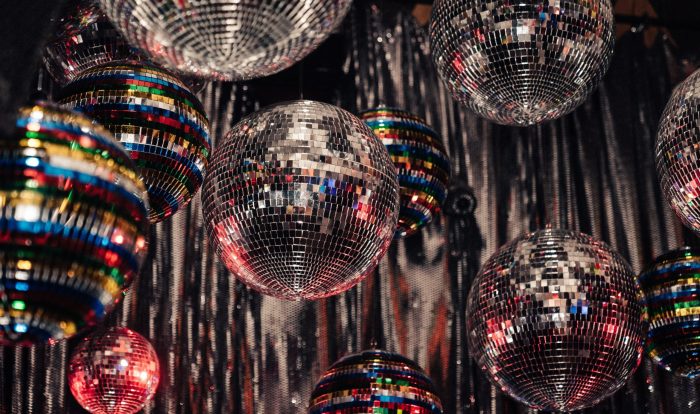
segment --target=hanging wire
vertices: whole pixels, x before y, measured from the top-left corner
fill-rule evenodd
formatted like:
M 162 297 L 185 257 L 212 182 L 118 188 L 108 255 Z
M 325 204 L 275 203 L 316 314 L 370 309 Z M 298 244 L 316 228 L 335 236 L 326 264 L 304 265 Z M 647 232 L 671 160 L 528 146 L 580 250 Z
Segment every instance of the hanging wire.
M 48 85 L 49 84 L 45 69 L 42 65 L 38 70 L 36 75 L 34 87 L 30 95 L 30 100 L 33 102 L 39 100 L 49 100 L 50 96 L 50 89 Z
M 303 60 L 298 64 L 299 72 L 299 98 L 300 100 L 304 100 L 304 65 Z

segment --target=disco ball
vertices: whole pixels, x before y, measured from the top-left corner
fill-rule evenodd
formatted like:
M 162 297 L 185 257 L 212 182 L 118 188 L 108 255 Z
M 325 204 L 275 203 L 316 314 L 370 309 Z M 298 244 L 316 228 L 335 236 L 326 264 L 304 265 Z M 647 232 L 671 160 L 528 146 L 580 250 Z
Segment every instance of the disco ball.
M 57 29 L 47 44 L 44 55 L 44 62 L 48 71 L 59 84 L 63 85 L 71 81 L 82 71 L 97 65 L 113 61 L 137 57 L 138 50 L 131 47 L 93 1 L 87 0 L 71 2 L 66 14 L 57 24 Z
M 218 146 L 212 161 L 212 170 L 205 181 L 202 196 L 205 224 L 218 254 L 231 272 L 249 286 L 263 293 L 285 299 L 315 299 L 337 294 L 359 283 L 376 265 L 388 248 L 397 222 L 399 189 L 394 166 L 383 144 L 359 118 L 335 106 L 311 101 L 294 101 L 273 106 L 251 115 L 240 121 Z
M 700 160 L 698 156 L 700 145 L 700 71 L 697 71 L 675 89 L 665 109 L 661 119 L 655 149 L 656 167 L 662 190 L 670 204 L 673 210 L 685 225 L 696 233 L 700 234 L 700 174 Z
M 467 305 L 469 345 L 474 359 L 496 386 L 514 398 L 533 408 L 557 411 L 573 411 L 593 405 L 617 391 L 633 374 L 641 359 L 644 326 L 642 309 L 638 301 L 639 290 L 635 284 L 635 277 L 626 261 L 608 246 L 588 235 L 562 230 L 547 229 L 522 236 L 505 245 L 485 263 L 473 283 Z
M 134 414 L 141 410 L 154 395 L 159 382 L 160 373 L 158 357 L 152 345 L 142 336 L 128 328 L 117 327 L 96 332 L 83 340 L 75 350 L 71 358 L 68 370 L 68 381 L 71 392 L 80 405 L 90 413 L 101 414 Z
M 382 141 L 387 149 L 397 170 L 400 187 L 400 210 L 397 228 L 395 232 L 395 238 L 399 238 L 415 233 L 422 227 L 432 221 L 433 216 L 439 212 L 447 194 L 447 187 L 450 175 L 450 166 L 449 159 L 440 136 L 418 116 L 394 108 L 381 107 L 361 113 L 361 117 Z
M 58 96 L 60 103 L 89 115 L 109 129 L 124 146 L 141 171 L 144 180 L 147 186 L 150 203 L 149 220 L 154 223 L 166 219 L 188 203 L 202 184 L 209 158 L 211 145 L 208 133 L 208 121 L 201 103 L 175 75 L 157 66 L 148 63 L 132 61 L 122 61 L 104 64 L 85 70 L 61 90 Z
M 96 4 L 96 0 L 71 0 L 64 15 L 57 24 L 58 28 L 48 41 L 44 54 L 44 63 L 47 70 L 58 84 L 62 86 L 76 78 L 82 71 L 104 63 L 130 59 L 142 61 L 148 61 L 137 48 L 131 47 Z M 194 77 L 180 76 L 184 83 L 195 93 L 200 91 L 206 84 L 204 80 Z
M 660 256 L 648 269 L 640 274 L 639 282 L 644 292 L 643 303 L 646 309 L 649 325 L 647 336 L 646 351 L 653 360 L 667 370 L 686 377 L 695 378 L 700 377 L 700 302 L 700 249 L 685 247 Z
M 613 53 L 614 37 L 613 29 L 614 17 L 610 0 L 519 1 L 515 2 L 484 0 L 442 0 L 435 3 L 429 31 L 432 53 L 438 72 L 455 99 L 480 116 L 501 124 L 525 126 L 555 119 L 572 111 L 583 102 L 596 87 L 607 70 Z
M 271 75 L 289 67 L 302 59 L 317 47 L 339 26 L 350 7 L 351 0 L 271 0 L 262 2 L 258 0 L 205 0 L 185 2 L 170 0 L 100 0 L 104 10 L 129 41 L 160 63 L 183 72 L 223 80 L 243 80 Z
M 133 164 L 119 143 L 106 130 L 81 115 L 44 102 L 20 110 L 13 135 L 0 139 L 0 273 L 0 345 L 31 345 L 70 337 L 80 329 L 100 322 L 120 298 L 124 290 L 138 273 L 146 252 L 146 239 L 148 227 L 146 192 Z
M 443 414 L 442 405 L 431 380 L 416 363 L 400 355 L 380 350 L 370 350 L 342 358 L 330 367 L 320 379 L 311 397 L 308 414 L 319 414 L 326 413 L 341 414 L 364 413 L 400 414 Z

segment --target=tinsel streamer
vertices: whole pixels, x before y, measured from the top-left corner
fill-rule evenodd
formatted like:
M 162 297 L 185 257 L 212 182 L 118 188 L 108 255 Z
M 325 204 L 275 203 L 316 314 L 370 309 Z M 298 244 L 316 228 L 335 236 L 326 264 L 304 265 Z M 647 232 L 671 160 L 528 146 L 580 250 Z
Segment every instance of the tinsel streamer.
M 450 361 L 448 374 L 442 383 L 446 385 L 456 383 L 464 384 L 453 390 L 446 387 L 442 392 L 445 396 L 443 402 L 445 409 L 450 412 L 479 411 L 478 402 L 484 401 L 483 396 L 491 392 L 484 381 L 474 381 L 482 375 L 470 358 L 467 344 L 466 317 L 467 296 L 472 282 L 478 270 L 483 242 L 474 213 L 478 203 L 472 191 L 463 184 L 456 184 L 451 187 L 444 209 L 448 224 L 447 234 L 448 240 L 448 274 L 450 275 L 451 299 L 455 309 L 451 332 L 452 344 L 450 352 Z M 456 182 L 461 181 L 458 176 Z
M 14 364 L 15 368 L 14 371 L 19 373 L 18 377 L 12 383 L 11 412 L 25 412 L 24 403 L 27 397 L 24 391 L 27 377 L 31 375 L 31 373 L 22 372 L 22 368 L 26 363 L 23 359 L 24 354 L 28 351 L 26 348 L 19 347 L 14 349 Z
M 42 379 L 44 372 L 29 376 L 27 390 L 27 395 L 42 395 L 36 391 L 38 391 L 37 386 Z M 36 366 L 39 358 L 38 354 L 43 355 L 43 349 L 40 347 L 34 347 L 29 350 L 29 357 L 28 364 L 31 366 Z M 32 414 L 40 411 L 41 398 L 36 399 L 32 399 L 28 400 L 27 413 Z
M 67 342 L 62 342 L 53 346 L 55 352 L 48 352 L 42 349 L 44 358 L 43 365 L 46 367 L 43 387 L 43 397 L 41 400 L 37 395 L 36 399 L 43 402 L 42 412 L 50 413 L 63 411 L 65 390 L 65 364 L 67 360 Z
M 0 382 L 2 388 L 0 391 L 0 414 L 7 414 L 9 405 L 11 401 L 8 390 L 8 383 L 7 379 L 15 375 L 14 369 L 7 366 L 7 360 L 9 352 L 9 348 L 2 348 L 0 352 L 2 352 L 0 360 L 0 375 L 3 380 L 4 381 Z
M 148 412 L 155 414 L 281 413 L 302 414 L 317 378 L 339 357 L 361 350 L 374 339 L 393 351 L 400 351 L 426 369 L 440 388 L 448 413 L 524 413 L 530 411 L 494 390 L 467 354 L 463 306 L 471 276 L 482 261 L 504 243 L 526 231 L 550 224 L 569 227 L 605 240 L 627 257 L 637 272 L 656 256 L 683 243 L 683 230 L 660 195 L 653 166 L 653 144 L 658 120 L 672 87 L 667 68 L 669 53 L 663 38 L 651 50 L 644 47 L 641 33 L 629 33 L 618 42 L 616 56 L 602 88 L 572 115 L 539 127 L 520 129 L 492 125 L 461 109 L 449 96 L 433 69 L 425 28 L 417 26 L 408 9 L 398 2 L 357 1 L 343 31 L 347 43 L 343 77 L 330 95 L 353 113 L 384 102 L 421 115 L 446 141 L 457 185 L 470 188 L 478 204 L 469 220 L 443 214 L 418 236 L 396 244 L 375 275 L 347 293 L 318 302 L 281 302 L 249 291 L 224 270 L 202 231 L 200 203 L 196 200 L 167 222 L 154 227 L 149 262 L 110 324 L 124 323 L 150 339 L 160 356 L 164 379 Z M 30 404 L 41 413 L 83 413 L 66 390 L 65 365 L 74 341 L 47 346 L 33 361 L 21 352 L 5 348 L 0 351 L 0 413 L 26 413 Z M 694 412 L 700 403 L 700 385 L 661 372 L 646 360 L 631 382 L 613 397 L 587 412 L 664 414 Z M 211 134 L 216 142 L 244 114 L 259 108 L 254 90 L 247 84 L 214 83 L 200 95 L 212 122 Z

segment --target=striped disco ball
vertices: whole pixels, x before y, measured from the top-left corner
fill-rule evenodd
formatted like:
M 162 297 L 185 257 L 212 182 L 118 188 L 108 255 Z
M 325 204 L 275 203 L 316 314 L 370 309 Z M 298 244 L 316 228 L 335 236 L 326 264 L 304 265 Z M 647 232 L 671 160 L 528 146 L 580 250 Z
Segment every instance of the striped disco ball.
M 223 80 L 242 80 L 267 76 L 292 66 L 318 47 L 340 24 L 351 6 L 351 0 L 205 0 L 193 1 L 159 0 L 100 0 L 103 9 L 128 40 L 157 62 L 175 70 L 194 75 Z
M 89 115 L 110 130 L 126 149 L 140 170 L 148 190 L 150 204 L 149 219 L 153 224 L 164 220 L 189 203 L 202 184 L 211 150 L 208 121 L 202 105 L 182 81 L 168 71 L 149 63 L 132 61 L 121 61 L 104 64 L 85 70 L 61 90 L 58 97 L 61 104 Z
M 524 235 L 507 244 L 486 261 L 473 283 L 468 297 L 467 320 L 469 347 L 474 359 L 496 386 L 517 400 L 533 408 L 554 411 L 572 411 L 595 405 L 621 388 L 635 371 L 641 359 L 644 333 L 643 311 L 638 300 L 640 294 L 631 268 L 623 258 L 604 243 L 584 234 L 564 230 L 548 229 Z
M 122 326 L 99 331 L 82 340 L 72 355 L 68 369 L 68 381 L 71 392 L 80 405 L 89 412 L 95 414 L 136 414 L 154 397 L 160 378 L 160 369 L 158 357 L 151 343 L 138 333 Z
M 146 240 L 148 227 L 146 190 L 129 156 L 111 134 L 82 115 L 44 103 L 20 109 L 14 134 L 0 141 L 0 284 L 0 345 L 31 345 L 70 337 L 82 328 L 100 322 L 119 300 L 125 290 L 138 273 L 146 253 Z
M 700 249 L 685 247 L 668 253 L 657 258 L 652 265 L 639 275 L 639 282 L 644 293 L 643 302 L 646 309 L 649 326 L 646 345 L 647 354 L 657 363 L 665 369 L 676 374 L 691 378 L 700 378 Z
M 324 413 L 343 414 L 366 413 L 399 414 L 443 414 L 442 405 L 431 380 L 416 363 L 400 355 L 380 350 L 370 350 L 342 358 L 330 367 L 321 378 L 312 394 L 307 414 L 320 414 Z
M 218 146 L 212 160 L 212 169 L 205 182 L 202 195 L 205 224 L 216 251 L 230 271 L 249 286 L 265 294 L 291 300 L 321 298 L 337 294 L 357 284 L 373 269 L 389 247 L 397 223 L 399 192 L 396 171 L 384 145 L 359 118 L 335 106 L 311 101 L 294 101 L 268 107 L 241 120 Z
M 697 71 L 676 87 L 662 115 L 655 145 L 655 156 L 657 173 L 662 191 L 676 215 L 680 218 L 684 225 L 700 235 L 700 165 L 700 161 L 698 156 L 700 144 L 700 71 Z
M 397 170 L 400 189 L 400 211 L 395 238 L 400 238 L 414 233 L 430 222 L 439 211 L 447 195 L 447 188 L 450 176 L 450 162 L 440 136 L 418 116 L 394 108 L 380 107 L 362 113 L 361 117 L 381 140 L 387 149 Z
M 480 116 L 501 124 L 522 126 L 540 123 L 565 115 L 580 105 L 597 86 L 607 70 L 613 53 L 614 39 L 614 17 L 611 0 L 577 0 L 545 1 L 442 0 L 435 3 L 429 32 L 433 58 L 439 74 L 455 99 Z

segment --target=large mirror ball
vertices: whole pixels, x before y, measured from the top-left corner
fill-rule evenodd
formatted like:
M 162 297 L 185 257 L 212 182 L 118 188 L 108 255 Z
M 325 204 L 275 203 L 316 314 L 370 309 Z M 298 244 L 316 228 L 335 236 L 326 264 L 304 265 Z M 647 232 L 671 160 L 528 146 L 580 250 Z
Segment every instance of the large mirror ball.
M 357 284 L 372 271 L 389 247 L 397 224 L 399 208 L 399 186 L 395 167 L 384 145 L 364 122 L 349 112 L 329 104 L 303 100 L 277 104 L 243 118 L 227 135 L 214 151 L 210 170 L 202 190 L 202 201 L 206 228 L 217 252 L 232 274 L 254 289 L 268 295 L 291 300 L 316 299 L 341 293 Z
M 429 31 L 432 54 L 438 73 L 456 100 L 478 115 L 500 124 L 522 126 L 536 124 L 555 119 L 572 111 L 582 103 L 598 85 L 608 68 L 613 54 L 614 38 L 614 17 L 611 0 L 509 1 L 477 0 L 440 0 L 435 2 Z
M 532 408 L 554 411 L 574 411 L 594 405 L 621 388 L 636 370 L 642 356 L 644 324 L 642 307 L 638 300 L 641 294 L 631 267 L 620 255 L 606 244 L 588 235 L 567 230 L 546 229 L 524 235 L 508 243 L 486 261 L 474 281 L 468 299 L 467 318 L 468 340 L 473 358 L 498 388 Z
M 189 1 L 163 0 L 99 0 L 102 8 L 131 44 L 162 65 L 186 74 L 221 80 L 243 80 L 267 76 L 292 66 L 318 47 L 342 22 L 351 5 L 351 0 L 203 0 Z

